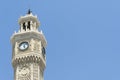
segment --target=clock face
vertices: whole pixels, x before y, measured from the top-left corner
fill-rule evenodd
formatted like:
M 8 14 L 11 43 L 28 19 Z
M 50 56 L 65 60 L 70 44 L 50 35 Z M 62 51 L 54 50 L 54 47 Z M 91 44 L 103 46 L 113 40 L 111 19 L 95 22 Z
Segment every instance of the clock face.
M 22 50 L 26 50 L 29 46 L 28 42 L 22 42 L 21 44 L 20 42 L 19 49 Z

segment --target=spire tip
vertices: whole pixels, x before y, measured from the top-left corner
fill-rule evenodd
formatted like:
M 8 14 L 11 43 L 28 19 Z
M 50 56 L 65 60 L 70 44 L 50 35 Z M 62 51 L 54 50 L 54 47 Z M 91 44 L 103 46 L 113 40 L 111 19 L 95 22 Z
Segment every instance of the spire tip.
M 27 14 L 31 14 L 33 12 L 29 9 Z

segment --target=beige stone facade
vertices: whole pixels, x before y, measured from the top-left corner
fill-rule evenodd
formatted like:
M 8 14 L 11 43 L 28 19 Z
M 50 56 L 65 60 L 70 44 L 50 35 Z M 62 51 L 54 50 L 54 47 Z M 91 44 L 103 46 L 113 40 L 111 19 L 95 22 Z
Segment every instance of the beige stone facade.
M 43 76 L 45 67 L 46 67 L 46 60 L 45 49 L 47 42 L 46 44 L 46 40 L 42 32 L 43 31 L 38 31 L 38 26 L 39 28 L 40 23 L 37 18 L 37 16 L 35 16 L 31 13 L 28 14 L 24 16 L 20 17 L 19 21 L 20 29 L 19 31 L 14 33 L 11 38 L 12 48 L 13 48 L 12 55 L 12 63 L 14 70 L 14 80 L 44 80 Z

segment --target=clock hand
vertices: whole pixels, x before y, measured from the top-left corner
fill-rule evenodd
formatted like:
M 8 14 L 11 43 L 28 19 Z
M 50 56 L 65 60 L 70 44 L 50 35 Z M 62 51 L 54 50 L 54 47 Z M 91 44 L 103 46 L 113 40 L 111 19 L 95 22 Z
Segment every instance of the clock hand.
M 25 49 L 25 44 L 24 47 Z

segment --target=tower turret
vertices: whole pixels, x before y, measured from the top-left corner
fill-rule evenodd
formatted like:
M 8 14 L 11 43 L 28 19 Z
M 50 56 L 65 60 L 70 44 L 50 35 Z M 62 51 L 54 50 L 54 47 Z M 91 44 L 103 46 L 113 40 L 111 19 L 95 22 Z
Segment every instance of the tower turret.
M 12 63 L 14 70 L 14 80 L 43 80 L 43 76 L 44 70 L 46 66 L 46 59 L 45 50 L 46 44 L 46 40 L 42 32 L 43 31 L 39 31 L 38 28 L 40 24 L 39 20 L 38 20 L 37 16 L 34 16 L 30 10 L 29 10 L 27 14 L 25 16 L 21 16 L 18 21 L 20 26 L 20 27 L 19 31 L 13 34 L 11 38 L 12 48 L 13 48 L 12 51 Z
M 27 14 L 25 16 L 21 16 L 19 20 L 20 30 L 20 32 L 29 31 L 33 31 L 38 30 L 38 28 L 40 24 L 39 20 L 38 22 L 37 16 L 34 16 L 30 10 L 29 10 Z

